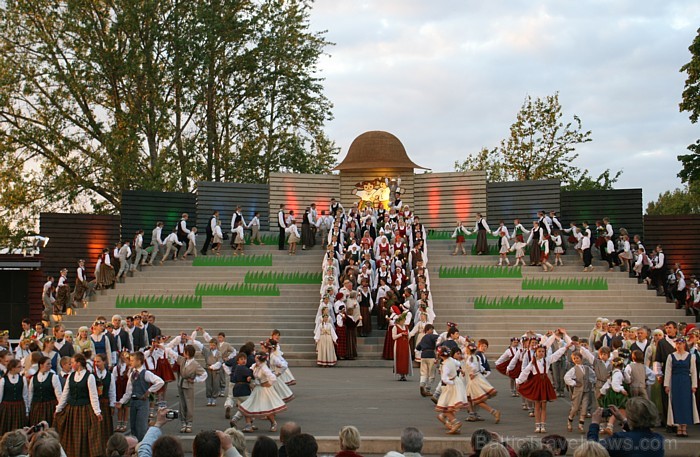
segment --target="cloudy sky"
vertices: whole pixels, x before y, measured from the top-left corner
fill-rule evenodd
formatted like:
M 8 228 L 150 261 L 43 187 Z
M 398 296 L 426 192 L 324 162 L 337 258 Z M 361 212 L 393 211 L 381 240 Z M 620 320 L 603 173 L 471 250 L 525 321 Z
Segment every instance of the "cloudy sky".
M 317 0 L 310 19 L 313 30 L 328 30 L 327 38 L 335 44 L 320 64 L 327 95 L 334 104 L 334 118 L 326 130 L 341 148 L 341 160 L 355 137 L 367 130 L 386 130 L 398 136 L 415 162 L 438 171 L 452 171 L 454 162 L 484 147 L 495 147 L 506 134 L 526 96 L 543 97 L 558 91 L 566 120 L 578 114 L 585 129 L 591 130 L 593 141 L 578 148 L 580 156 L 575 165 L 590 169 L 595 176 L 607 168 L 625 171 L 616 187 L 643 187 L 645 202 L 654 199 L 660 192 L 680 186 L 678 155 L 700 135 L 700 128 L 677 109 L 685 79 L 678 69 L 691 58 L 688 49 L 700 26 L 700 2 L 693 0 L 633 0 L 547 1 L 523 0 L 493 1 L 457 0 Z

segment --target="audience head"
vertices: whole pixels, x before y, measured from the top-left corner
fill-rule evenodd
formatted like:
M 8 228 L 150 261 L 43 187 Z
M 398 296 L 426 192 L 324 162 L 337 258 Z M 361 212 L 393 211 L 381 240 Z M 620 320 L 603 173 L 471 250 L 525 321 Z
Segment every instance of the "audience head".
M 285 445 L 288 457 L 316 457 L 318 450 L 318 446 L 316 440 L 311 434 L 302 433 L 292 437 Z
M 579 445 L 575 450 L 572 457 L 609 457 L 609 453 L 601 444 L 596 441 L 582 441 Z
M 221 453 L 221 442 L 215 431 L 211 430 L 206 430 L 198 433 L 195 437 L 193 443 L 193 457 L 220 457 Z
M 542 438 L 541 443 L 547 448 L 552 451 L 552 454 L 556 456 L 566 455 L 568 450 L 568 440 L 564 437 L 560 435 L 551 434 L 553 435 L 548 435 Z
M 279 439 L 283 446 L 293 437 L 301 433 L 301 427 L 297 423 L 289 421 L 283 424 L 283 425 L 280 429 L 280 434 Z
M 495 441 L 492 441 L 484 446 L 480 453 L 480 457 L 511 457 L 508 451 L 502 444 Z
M 228 429 L 223 432 L 230 436 L 233 446 L 238 450 L 239 454 L 243 457 L 247 457 L 246 440 L 245 436 L 241 431 L 233 427 Z
M 62 453 L 62 448 L 59 440 L 54 437 L 46 436 L 45 438 L 35 439 L 32 443 L 30 450 L 30 455 L 33 457 L 61 457 Z
M 122 433 L 114 433 L 109 439 L 106 444 L 106 453 L 107 457 L 122 457 L 128 455 L 129 445 L 125 437 Z
M 415 427 L 407 427 L 402 431 L 401 438 L 401 451 L 404 452 L 420 453 L 422 451 L 423 443 L 423 433 Z
M 626 413 L 628 424 L 631 429 L 651 428 L 657 423 L 659 414 L 658 410 L 655 404 L 646 398 L 640 397 L 633 397 L 628 399 L 626 406 Z
M 541 450 L 542 446 L 541 441 L 531 440 L 525 440 L 521 445 L 517 452 L 518 457 L 529 457 L 532 452 Z
M 152 457 L 184 457 L 184 450 L 180 441 L 176 437 L 168 435 L 163 435 L 154 442 L 152 449 Z
M 278 453 L 277 445 L 274 440 L 266 436 L 259 436 L 255 442 L 252 450 L 251 457 L 277 457 Z
M 446 448 L 448 449 L 444 449 L 440 455 L 440 457 L 463 457 L 463 456 L 462 452 L 456 449 L 452 448 Z
M 471 436 L 471 446 L 474 453 L 479 454 L 484 447 L 489 443 L 494 440 L 492 433 L 487 430 L 482 428 L 474 431 Z
M 28 441 L 27 436 L 23 430 L 15 430 L 4 434 L 0 440 L 0 455 L 7 455 L 8 457 L 12 457 L 20 455 L 26 455 L 28 452 Z
M 361 440 L 360 434 L 357 428 L 353 426 L 346 426 L 340 429 L 339 435 L 339 439 L 340 449 L 343 450 L 355 451 L 360 448 Z

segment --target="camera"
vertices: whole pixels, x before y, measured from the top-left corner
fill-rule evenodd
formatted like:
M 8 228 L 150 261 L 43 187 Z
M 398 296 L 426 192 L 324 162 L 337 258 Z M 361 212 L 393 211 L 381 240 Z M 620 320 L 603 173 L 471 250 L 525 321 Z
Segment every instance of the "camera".
M 31 427 L 31 433 L 37 433 L 43 430 L 44 430 L 44 424 L 40 422 Z
M 603 408 L 602 415 L 603 418 L 608 418 L 612 416 L 612 412 L 609 407 L 608 409 L 607 407 L 605 408 Z
M 177 410 L 171 410 L 166 413 L 166 418 L 170 420 L 177 419 L 179 418 L 179 411 Z

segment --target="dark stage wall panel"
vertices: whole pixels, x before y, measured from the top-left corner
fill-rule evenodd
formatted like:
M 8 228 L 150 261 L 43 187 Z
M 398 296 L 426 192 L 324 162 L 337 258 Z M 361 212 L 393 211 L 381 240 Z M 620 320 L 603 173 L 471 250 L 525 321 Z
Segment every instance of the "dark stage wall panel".
M 18 266 L 19 270 L 0 270 L 0 290 L 4 291 L 0 298 L 0 308 L 2 312 L 0 316 L 0 330 L 10 330 L 10 338 L 18 338 L 21 331 L 21 319 L 30 318 L 33 322 L 40 321 L 43 307 L 41 297 L 45 276 L 40 269 L 24 269 L 20 264 L 27 263 L 34 264 L 42 262 L 44 256 L 38 255 L 31 257 L 26 257 L 19 255 L 0 255 L 0 263 L 9 262 Z
M 43 276 L 53 275 L 57 279 L 62 268 L 68 268 L 68 281 L 73 289 L 79 259 L 85 259 L 88 278 L 93 279 L 96 262 L 103 248 L 110 248 L 110 253 L 115 244 L 120 238 L 120 215 L 112 215 L 68 214 L 61 213 L 40 213 L 40 234 L 50 238 L 48 245 L 42 249 L 42 270 Z
M 277 218 L 280 204 L 285 204 L 286 212 L 294 210 L 297 225 L 301 224 L 306 207 L 312 203 L 316 203 L 317 210 L 320 217 L 322 211 L 328 211 L 331 198 L 339 198 L 339 191 L 341 179 L 338 175 L 322 175 L 291 173 L 270 173 L 270 182 L 269 212 L 273 231 L 278 230 L 276 218 Z M 349 210 L 351 206 L 344 205 L 345 209 Z
M 487 217 L 490 227 L 497 228 L 499 220 L 504 220 L 507 227 L 512 228 L 514 219 L 518 218 L 526 228 L 532 227 L 532 221 L 537 220 L 537 211 L 561 211 L 561 183 L 557 180 L 536 180 L 534 181 L 524 181 L 487 183 Z
M 670 267 L 679 262 L 686 275 L 693 274 L 700 275 L 700 250 L 697 245 L 698 229 L 700 222 L 700 215 L 651 216 L 647 215 L 644 218 L 644 230 L 643 243 L 650 252 L 657 244 L 661 244 L 666 257 L 666 264 Z
M 220 220 L 223 233 L 231 230 L 230 226 L 233 213 L 239 204 L 242 208 L 242 213 L 246 223 L 250 222 L 255 212 L 260 212 L 261 230 L 269 230 L 269 186 L 265 184 L 248 184 L 199 181 L 197 185 L 197 212 L 199 219 L 199 230 L 205 233 L 206 225 L 215 209 L 220 211 Z
M 631 237 L 635 234 L 643 234 L 642 188 L 638 189 L 619 189 L 603 191 L 577 191 L 561 192 L 561 218 L 562 224 L 567 225 L 572 221 L 581 222 L 586 219 L 594 232 L 596 220 L 601 220 L 605 217 L 609 217 L 616 234 L 623 227 L 627 229 Z
M 197 225 L 197 217 L 196 198 L 195 193 L 158 192 L 148 191 L 122 191 L 121 225 L 121 239 L 133 240 L 136 230 L 144 229 L 144 245 L 150 245 L 152 231 L 158 221 L 164 221 L 163 238 L 168 235 L 180 220 L 182 213 L 189 213 L 188 227 Z M 197 228 L 203 230 L 204 226 Z
M 485 213 L 487 204 L 486 191 L 486 176 L 484 171 L 473 172 L 429 173 L 415 175 L 414 193 L 415 203 L 413 210 L 419 217 L 428 230 L 454 230 L 457 220 L 462 220 L 465 226 L 471 226 L 478 212 Z

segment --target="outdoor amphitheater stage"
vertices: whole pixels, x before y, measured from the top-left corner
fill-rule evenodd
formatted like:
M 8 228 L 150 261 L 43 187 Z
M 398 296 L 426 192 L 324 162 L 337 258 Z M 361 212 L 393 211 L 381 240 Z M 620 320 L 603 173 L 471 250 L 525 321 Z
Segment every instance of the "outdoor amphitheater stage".
M 502 412 L 501 424 L 494 424 L 493 417 L 481 411 L 484 422 L 464 422 L 460 435 L 446 435 L 442 425 L 437 421 L 433 403 L 427 398 L 420 397 L 417 371 L 407 382 L 397 382 L 390 368 L 342 367 L 342 361 L 335 368 L 300 367 L 290 366 L 299 383 L 292 387 L 296 398 L 288 404 L 289 409 L 277 417 L 278 425 L 291 420 L 301 425 L 303 432 L 313 434 L 319 442 L 319 455 L 334 455 L 338 450 L 338 432 L 343 425 L 355 425 L 362 435 L 362 444 L 358 452 L 363 455 L 382 455 L 391 450 L 400 451 L 399 439 L 402 429 L 411 426 L 419 428 L 426 437 L 422 455 L 439 455 L 444 448 L 456 448 L 468 455 L 471 451 L 468 438 L 475 429 L 484 428 L 497 433 L 515 448 L 525 440 L 540 439 L 543 435 L 533 433 L 534 421 L 520 407 L 520 398 L 511 398 L 508 380 L 498 373 L 493 373 L 488 379 L 500 393 L 488 403 Z M 223 398 L 218 399 L 217 407 L 207 407 L 204 398 L 204 383 L 197 386 L 193 434 L 177 434 L 180 424 L 175 422 L 165 425 L 164 432 L 183 438 L 185 450 L 191 449 L 191 441 L 198 430 L 206 429 L 226 429 L 229 423 L 224 417 Z M 572 455 L 574 447 L 586 437 L 576 432 L 566 432 L 566 419 L 570 403 L 565 397 L 548 404 L 547 434 L 559 434 L 570 440 L 570 449 L 568 455 Z M 680 439 L 665 433 L 662 428 L 656 429 L 666 437 L 666 456 L 700 456 L 700 426 L 689 426 L 690 438 Z M 278 433 L 269 433 L 269 422 L 258 419 L 259 430 L 248 435 L 248 450 L 252 449 L 254 440 L 261 434 L 277 439 Z M 168 391 L 168 403 L 171 408 L 179 408 L 175 388 Z M 460 413 L 457 417 L 466 418 L 466 413 Z

